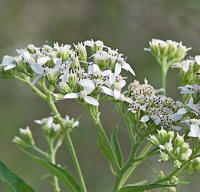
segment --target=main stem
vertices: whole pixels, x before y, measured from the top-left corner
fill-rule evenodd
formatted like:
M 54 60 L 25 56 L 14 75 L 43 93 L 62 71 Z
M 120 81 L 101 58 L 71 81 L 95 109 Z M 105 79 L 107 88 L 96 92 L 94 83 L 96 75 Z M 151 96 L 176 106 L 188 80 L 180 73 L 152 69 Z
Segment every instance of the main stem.
M 81 170 L 77 156 L 75 152 L 75 151 L 70 135 L 68 131 L 66 131 L 66 138 L 72 157 L 76 170 L 77 171 L 81 186 L 83 192 L 87 192 L 86 186 L 85 184 Z M 50 94 L 48 96 L 48 103 L 52 111 L 59 122 L 59 124 L 60 124 L 63 129 L 64 127 L 64 125 L 61 117 L 60 114 L 57 109 L 54 103 Z

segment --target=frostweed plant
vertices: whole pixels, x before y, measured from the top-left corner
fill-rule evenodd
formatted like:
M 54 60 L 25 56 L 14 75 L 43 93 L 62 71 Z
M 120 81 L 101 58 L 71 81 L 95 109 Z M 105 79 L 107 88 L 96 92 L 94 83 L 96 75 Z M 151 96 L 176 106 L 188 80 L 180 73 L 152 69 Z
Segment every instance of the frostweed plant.
M 31 158 L 49 170 L 52 175 L 53 188 L 55 192 L 61 192 L 60 183 L 61 181 L 70 192 L 87 192 L 87 186 L 84 179 L 70 134 L 79 125 L 79 121 L 66 115 L 62 116 L 54 103 L 74 99 L 87 109 L 91 118 L 98 129 L 99 133 L 97 140 L 99 148 L 103 152 L 115 180 L 112 191 L 117 192 L 152 191 L 174 191 L 182 184 L 187 184 L 183 179 L 183 174 L 190 174 L 200 170 L 200 104 L 199 100 L 200 92 L 199 78 L 200 62 L 200 56 L 185 58 L 189 49 L 179 43 L 169 40 L 165 41 L 154 39 L 149 44 L 149 50 L 161 66 L 162 76 L 162 88 L 156 89 L 145 79 L 143 84 L 136 80 L 127 85 L 127 79 L 122 71 L 128 71 L 133 77 L 135 73 L 130 64 L 128 64 L 125 57 L 115 49 L 108 47 L 101 41 L 88 40 L 77 44 L 65 45 L 56 43 L 52 46 L 48 45 L 37 47 L 31 44 L 25 48 L 17 50 L 17 56 L 4 56 L 0 68 L 0 78 L 5 79 L 12 78 L 27 84 L 38 96 L 47 103 L 51 110 L 51 116 L 34 121 L 41 127 L 42 134 L 47 144 L 47 149 L 41 149 L 36 143 L 29 127 L 19 129 L 19 136 L 14 137 L 13 142 Z M 130 139 L 131 150 L 128 158 L 125 162 L 121 149 L 116 126 L 109 137 L 103 127 L 99 107 L 106 99 L 113 103 L 125 121 Z M 159 170 L 155 167 L 156 180 L 148 179 L 144 174 L 144 181 L 128 184 L 128 179 L 140 164 L 153 157 L 157 159 L 157 164 L 171 162 L 171 172 L 167 173 L 163 169 Z M 9 170 L 4 163 L 0 161 L 0 177 L 13 191 L 22 192 L 34 192 L 34 189 Z M 183 96 L 183 101 L 176 101 L 166 96 L 166 76 L 170 67 L 180 69 L 180 92 Z M 77 176 L 73 175 L 66 169 L 56 163 L 56 153 L 65 140 L 67 142 Z

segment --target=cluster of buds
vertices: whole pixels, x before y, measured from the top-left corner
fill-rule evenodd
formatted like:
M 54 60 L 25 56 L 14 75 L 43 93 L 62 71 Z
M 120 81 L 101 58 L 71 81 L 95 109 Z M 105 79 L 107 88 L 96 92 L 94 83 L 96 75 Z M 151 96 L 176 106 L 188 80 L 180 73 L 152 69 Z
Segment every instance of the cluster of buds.
M 17 144 L 19 146 L 23 148 L 29 148 L 33 147 L 35 143 L 30 129 L 31 128 L 27 127 L 24 129 L 20 128 L 19 131 L 19 135 L 21 136 L 15 136 L 13 140 L 13 142 Z
M 2 63 L 0 66 L 0 75 L 14 78 L 17 74 L 21 78 L 30 79 L 33 85 L 37 84 L 39 80 L 44 78 L 52 85 L 56 88 L 53 94 L 56 100 L 67 99 L 78 99 L 88 104 L 98 106 L 99 104 L 98 100 L 100 92 L 101 93 L 114 97 L 115 100 L 129 101 L 122 93 L 122 89 L 126 84 L 125 78 L 121 76 L 122 69 L 128 71 L 133 75 L 135 75 L 134 71 L 123 56 L 117 50 L 113 50 L 100 41 L 88 40 L 73 46 L 69 45 L 60 45 L 56 42 L 53 47 L 44 44 L 42 47 L 36 47 L 33 45 L 29 45 L 24 49 L 17 50 L 18 55 L 14 57 L 8 56 L 4 56 Z
M 169 160 L 170 159 L 173 161 L 174 165 L 174 167 L 179 168 L 180 168 L 183 162 L 188 161 L 192 153 L 189 143 L 188 143 L 184 141 L 184 137 L 179 135 L 178 132 L 175 136 L 174 131 L 167 131 L 163 129 L 160 130 L 159 129 L 157 135 L 152 135 L 149 137 L 149 141 L 154 145 L 160 148 L 160 161 L 165 162 Z
M 43 133 L 44 136 L 48 139 L 53 138 L 59 135 L 61 131 L 61 126 L 58 124 L 54 123 L 54 117 L 51 116 L 51 117 L 44 118 L 40 120 L 35 120 L 36 123 L 40 125 L 41 125 Z
M 129 105 L 129 111 L 133 113 L 141 112 L 142 116 L 140 121 L 144 123 L 146 123 L 151 120 L 157 125 L 159 125 L 162 127 L 171 127 L 175 129 L 180 129 L 176 124 L 178 123 L 187 112 L 186 108 L 184 108 L 184 105 L 180 102 L 176 102 L 172 99 L 168 97 L 162 95 L 158 95 L 157 93 L 162 90 L 155 90 L 151 85 L 150 86 L 146 80 L 144 84 L 141 84 L 137 81 L 135 81 L 129 85 L 128 90 L 129 88 L 128 95 L 132 100 L 132 101 Z
M 155 57 L 159 63 L 160 64 L 162 65 L 164 62 L 167 66 L 168 64 L 167 68 L 171 66 L 174 62 L 175 63 L 182 61 L 185 57 L 187 53 L 188 49 L 189 50 L 191 49 L 186 47 L 187 46 L 182 45 L 182 42 L 179 43 L 175 41 L 169 40 L 165 41 L 157 39 L 152 39 L 149 43 L 150 48 L 145 50 L 151 51 L 151 52 Z

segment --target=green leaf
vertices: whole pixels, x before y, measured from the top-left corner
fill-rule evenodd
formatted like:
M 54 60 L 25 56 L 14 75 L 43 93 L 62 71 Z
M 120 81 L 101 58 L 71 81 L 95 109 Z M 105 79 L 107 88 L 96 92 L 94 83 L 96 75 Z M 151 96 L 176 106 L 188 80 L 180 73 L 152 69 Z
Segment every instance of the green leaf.
M 112 159 L 109 152 L 104 143 L 104 139 L 101 134 L 100 136 L 99 134 L 98 139 L 98 145 L 101 150 L 107 159 L 109 164 L 109 166 L 114 176 L 115 174 L 116 176 L 116 173 L 113 167 L 112 160 Z
M 99 135 L 98 136 L 98 145 L 101 150 L 102 151 L 109 162 L 111 161 L 111 157 L 108 150 L 107 149 L 104 143 L 104 139 L 101 134 Z
M 10 191 L 15 192 L 34 192 L 34 190 L 30 187 L 32 186 L 27 185 L 23 180 L 14 173 L 1 161 L 0 162 L 0 179 L 9 187 Z
M 70 172 L 65 169 L 54 164 L 46 160 L 35 156 L 28 152 L 23 149 L 22 149 L 25 153 L 40 164 L 44 167 L 46 168 L 61 181 L 65 184 L 65 186 L 71 190 L 71 191 L 76 192 L 81 192 L 80 186 L 79 185 L 76 181 L 75 179 Z
M 117 159 L 120 166 L 121 168 L 123 164 L 123 158 L 119 143 L 117 134 L 118 132 L 118 128 L 119 127 L 115 126 L 112 132 L 111 137 L 111 143 L 113 150 L 115 153 Z
M 134 183 L 133 185 L 129 185 L 122 187 L 117 191 L 120 192 L 135 192 L 147 190 L 158 188 L 174 187 L 177 185 L 158 184 L 154 184 L 144 185 L 140 185 L 140 186 L 136 184 L 136 186 Z

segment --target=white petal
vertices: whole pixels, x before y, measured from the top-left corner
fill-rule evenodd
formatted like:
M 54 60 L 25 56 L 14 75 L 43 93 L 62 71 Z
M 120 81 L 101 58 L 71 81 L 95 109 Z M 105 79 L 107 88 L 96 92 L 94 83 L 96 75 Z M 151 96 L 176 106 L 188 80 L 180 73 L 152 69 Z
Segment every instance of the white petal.
M 183 115 L 184 114 L 179 114 L 175 113 L 171 115 L 169 115 L 169 117 L 170 119 L 175 122 L 181 119 Z
M 26 61 L 27 62 L 28 61 L 32 58 L 30 53 L 27 51 L 23 51 L 22 54 L 22 56 L 25 62 Z
M 50 61 L 50 59 L 47 55 L 46 57 L 42 57 L 37 59 L 37 63 L 41 65 L 45 64 L 49 59 Z
M 133 100 L 130 98 L 125 97 L 124 101 L 125 101 L 130 104 L 133 103 Z
M 187 113 L 187 112 L 186 108 L 182 108 L 178 110 L 177 113 L 178 114 L 183 114 Z
M 139 110 L 146 111 L 146 109 L 147 105 L 145 104 L 141 106 L 140 108 L 141 109 Z
M 34 122 L 38 124 L 42 124 L 42 121 L 40 120 L 34 120 Z
M 116 80 L 114 72 L 113 74 L 112 72 L 109 76 L 109 81 L 110 85 L 109 86 L 113 85 L 114 84 Z
M 118 85 L 120 88 L 121 89 L 126 85 L 126 81 L 125 80 L 121 80 L 118 84 Z
M 35 85 L 38 80 L 43 76 L 41 75 L 39 75 L 33 80 L 32 85 Z
M 65 70 L 63 75 L 62 76 L 61 80 L 62 78 L 62 82 L 68 82 L 68 70 Z
M 144 123 L 149 121 L 149 119 L 150 119 L 148 115 L 145 115 L 141 117 L 140 121 Z
M 179 126 L 172 126 L 174 125 L 170 126 L 171 128 L 177 131 L 180 131 L 181 129 L 181 127 Z
M 193 137 L 200 137 L 200 129 L 198 125 L 194 124 L 192 124 L 190 128 L 190 132 L 189 132 L 188 136 Z
M 94 98 L 89 96 L 85 96 L 87 97 L 84 97 L 85 102 L 86 102 L 92 105 L 99 106 L 99 102 Z
M 199 56 L 195 56 L 195 59 L 198 65 L 200 65 L 200 56 L 198 55 Z
M 151 114 L 151 118 L 157 126 L 158 125 L 162 122 L 161 121 L 160 118 L 158 116 L 152 115 Z
M 79 81 L 79 84 L 85 88 L 85 92 L 88 94 L 89 94 L 95 89 L 95 85 L 93 81 L 88 79 L 83 79 Z
M 108 76 L 113 72 L 111 70 L 106 70 L 102 72 L 102 75 L 104 76 Z
M 4 71 L 6 71 L 12 69 L 17 65 L 14 64 L 11 64 L 7 65 L 5 68 L 4 66 Z
M 118 63 L 116 63 L 115 68 L 115 74 L 116 76 L 120 74 L 121 72 L 121 65 Z
M 13 64 L 13 60 L 14 61 L 13 57 L 7 55 L 5 56 L 4 56 L 2 61 L 2 65 L 8 65 Z
M 130 72 L 131 73 L 133 73 L 131 74 L 135 76 L 135 73 L 131 67 L 128 63 L 124 63 L 122 67 L 124 69 Z
M 79 94 L 75 93 L 71 93 L 64 95 L 64 98 L 67 99 L 74 99 L 79 97 Z
M 94 47 L 94 41 L 92 40 L 86 40 L 84 43 L 85 46 Z
M 31 65 L 32 70 L 36 73 L 39 74 L 43 74 L 44 73 L 44 69 L 40 64 L 36 63 L 35 63 Z
M 107 95 L 114 96 L 113 91 L 110 89 L 104 86 L 101 87 L 103 92 L 107 94 Z
M 115 99 L 119 99 L 119 98 L 121 94 L 120 90 L 116 89 L 114 89 L 114 95 Z

